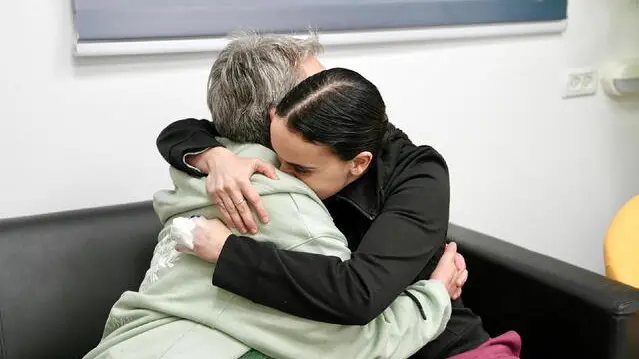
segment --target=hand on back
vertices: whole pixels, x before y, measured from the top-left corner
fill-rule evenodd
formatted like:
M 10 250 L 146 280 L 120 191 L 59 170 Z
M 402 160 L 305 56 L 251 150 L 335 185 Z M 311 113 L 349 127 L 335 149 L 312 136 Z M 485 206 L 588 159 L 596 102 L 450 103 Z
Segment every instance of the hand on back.
M 440 259 L 437 266 L 429 279 L 437 280 L 443 283 L 452 299 L 455 300 L 461 296 L 462 288 L 468 277 L 465 260 L 461 254 L 457 253 L 457 247 L 456 243 L 452 242 L 447 245 L 444 253 Z
M 274 166 L 256 158 L 240 158 L 224 147 L 214 147 L 194 156 L 188 162 L 207 174 L 207 191 L 222 215 L 225 222 L 228 226 L 236 228 L 242 233 L 256 233 L 258 228 L 252 213 L 250 206 L 254 208 L 260 220 L 264 223 L 269 223 L 268 213 L 262 203 L 259 195 L 252 186 L 250 179 L 253 174 L 260 173 L 272 179 L 277 179 Z

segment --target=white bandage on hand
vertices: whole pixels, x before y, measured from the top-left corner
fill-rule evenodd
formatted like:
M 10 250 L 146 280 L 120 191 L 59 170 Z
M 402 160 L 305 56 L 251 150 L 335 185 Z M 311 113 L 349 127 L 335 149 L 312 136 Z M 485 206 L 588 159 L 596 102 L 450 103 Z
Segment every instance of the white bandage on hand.
M 170 235 L 177 243 L 182 245 L 190 251 L 192 251 L 194 247 L 193 241 L 194 231 L 196 227 L 195 221 L 191 218 L 179 217 L 172 220 L 170 227 Z

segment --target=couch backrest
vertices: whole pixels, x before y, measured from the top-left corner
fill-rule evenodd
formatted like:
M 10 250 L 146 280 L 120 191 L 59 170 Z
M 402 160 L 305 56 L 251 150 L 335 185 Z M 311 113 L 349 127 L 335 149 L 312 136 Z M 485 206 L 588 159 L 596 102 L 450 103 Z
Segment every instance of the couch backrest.
M 137 288 L 148 267 L 159 231 L 161 227 L 150 202 L 130 204 L 4 220 L 0 220 L 0 359 L 80 358 L 98 343 L 110 308 L 123 291 Z

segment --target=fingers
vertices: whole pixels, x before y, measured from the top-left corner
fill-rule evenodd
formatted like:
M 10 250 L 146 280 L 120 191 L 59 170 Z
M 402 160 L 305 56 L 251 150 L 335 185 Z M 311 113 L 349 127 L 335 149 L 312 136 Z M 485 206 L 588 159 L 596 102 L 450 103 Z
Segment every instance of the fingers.
M 456 254 L 454 259 L 456 267 L 458 271 L 462 271 L 466 269 L 466 265 L 464 257 L 461 254 L 457 253 Z
M 454 262 L 455 258 L 455 256 L 457 253 L 457 246 L 455 242 L 451 242 L 446 245 L 445 250 L 440 260 L 441 261 L 449 261 Z
M 449 284 L 448 290 L 452 300 L 456 300 L 461 296 L 462 288 L 465 284 L 468 278 L 468 271 L 464 269 L 464 270 L 460 272 L 458 271 L 456 276 L 454 276 Z
M 277 180 L 278 179 L 275 168 L 274 166 L 263 161 L 256 159 L 255 158 L 254 167 L 254 171 L 262 174 L 273 180 Z
M 213 176 L 215 175 L 211 173 L 207 177 L 207 191 L 213 202 L 217 206 L 221 216 L 224 222 L 230 227 L 234 227 L 233 222 L 229 213 L 226 209 L 222 195 L 224 194 L 222 189 L 217 187 L 217 183 L 222 182 Z
M 461 288 L 466 282 L 468 278 L 468 272 L 467 270 L 463 270 L 457 277 L 455 281 L 456 286 Z
M 214 203 L 215 203 L 220 213 L 225 224 L 232 228 L 235 228 L 234 224 L 228 211 L 227 211 L 223 201 L 222 198 L 216 195 L 214 199 Z
M 266 209 L 262 203 L 259 194 L 255 191 L 250 182 L 245 182 L 240 185 L 243 196 L 249 204 L 255 208 L 257 214 L 261 221 L 265 224 L 269 222 L 269 218 L 268 213 Z M 245 223 L 249 229 L 253 228 L 257 231 L 257 226 L 254 221 L 251 213 L 247 206 L 248 214 L 250 219 L 250 223 L 245 219 Z
M 246 229 L 242 220 L 237 210 L 235 203 L 228 194 L 232 193 L 235 198 L 242 196 L 235 193 L 239 191 L 236 191 L 232 186 L 228 185 L 223 190 L 217 191 L 218 197 L 222 199 L 223 206 L 226 211 L 231 219 L 230 223 L 242 233 L 246 233 Z M 218 202 L 218 209 L 220 206 L 220 202 Z
M 258 227 L 251 211 L 251 206 L 254 207 L 259 218 L 264 223 L 269 223 L 269 218 L 268 213 L 262 203 L 259 195 L 253 188 L 250 182 L 250 175 L 256 172 L 259 172 L 272 179 L 278 179 L 274 166 L 258 159 L 254 159 L 249 162 L 245 158 L 239 167 L 241 171 L 237 172 L 238 165 L 235 163 L 235 170 L 229 172 L 219 171 L 212 171 L 207 180 L 207 190 L 216 204 L 225 223 L 230 227 L 235 227 L 242 233 L 247 233 L 247 230 L 252 233 L 257 233 Z M 250 173 L 245 172 L 247 162 Z M 212 175 L 217 172 L 217 176 Z
M 459 275 L 459 272 L 456 268 L 455 263 L 456 245 L 453 243 L 446 246 L 446 250 L 440 259 L 430 278 L 439 281 L 444 284 L 447 289 L 448 293 L 451 297 L 457 289 L 456 280 Z
M 452 300 L 458 299 L 461 295 L 461 289 L 466 282 L 468 277 L 468 273 L 464 257 L 457 253 L 457 245 L 455 242 L 451 242 L 446 245 L 444 253 L 440 259 L 438 264 L 430 278 L 435 279 L 444 283 Z
M 451 295 L 451 299 L 454 300 L 460 299 L 462 291 L 461 286 L 460 288 L 456 288 L 458 289 Z
M 257 233 L 257 225 L 254 220 L 252 211 L 250 209 L 249 204 L 245 198 L 250 198 L 254 200 L 257 198 L 259 202 L 259 195 L 256 193 L 252 193 L 248 195 L 245 194 L 245 191 L 249 190 L 250 191 L 255 192 L 249 183 L 245 182 L 240 185 L 241 192 L 238 197 L 237 192 L 232 193 L 231 197 L 233 201 L 236 210 L 242 222 L 242 227 L 247 228 L 250 233 Z

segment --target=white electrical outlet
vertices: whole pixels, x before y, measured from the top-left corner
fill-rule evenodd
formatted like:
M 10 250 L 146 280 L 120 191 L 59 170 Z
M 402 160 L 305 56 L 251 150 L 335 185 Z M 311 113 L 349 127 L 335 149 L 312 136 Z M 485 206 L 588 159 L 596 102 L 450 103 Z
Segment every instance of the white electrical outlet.
M 598 85 L 597 71 L 590 68 L 583 68 L 581 69 L 573 69 L 568 71 L 564 79 L 564 91 L 563 98 L 570 98 L 584 96 L 588 96 L 596 94 Z

